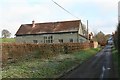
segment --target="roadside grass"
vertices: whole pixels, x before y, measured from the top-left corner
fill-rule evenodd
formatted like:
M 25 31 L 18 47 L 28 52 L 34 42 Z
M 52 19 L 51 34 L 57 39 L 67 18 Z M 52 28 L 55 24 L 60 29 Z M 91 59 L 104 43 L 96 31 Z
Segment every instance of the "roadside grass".
M 118 50 L 114 48 L 112 48 L 112 54 L 115 66 L 118 67 L 118 74 L 119 80 L 120 80 L 120 55 L 118 54 Z
M 2 78 L 56 78 L 61 74 L 62 74 L 73 67 L 73 66 L 78 65 L 82 63 L 90 58 L 98 52 L 100 51 L 100 48 L 92 49 L 94 48 L 90 49 L 89 49 L 76 52 L 69 54 L 60 54 L 56 56 L 48 58 L 49 59 L 47 59 L 31 58 L 27 60 L 22 60 L 16 63 L 13 63 L 9 64 L 5 67 L 3 67 L 2 72 Z
M 0 38 L 0 42 L 15 42 L 15 39 L 13 38 Z

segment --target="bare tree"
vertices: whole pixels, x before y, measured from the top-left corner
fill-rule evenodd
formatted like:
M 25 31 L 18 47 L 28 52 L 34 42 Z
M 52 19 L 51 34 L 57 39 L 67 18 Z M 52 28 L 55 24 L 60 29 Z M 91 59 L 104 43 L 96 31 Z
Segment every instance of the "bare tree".
M 2 31 L 2 36 L 3 38 L 7 38 L 11 36 L 11 34 L 8 30 L 4 29 Z

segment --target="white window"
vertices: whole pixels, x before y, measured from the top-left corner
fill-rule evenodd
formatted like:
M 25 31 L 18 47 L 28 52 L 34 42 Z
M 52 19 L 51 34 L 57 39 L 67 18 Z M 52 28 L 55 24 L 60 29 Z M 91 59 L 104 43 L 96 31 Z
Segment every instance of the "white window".
M 53 43 L 53 36 L 44 36 L 44 43 Z

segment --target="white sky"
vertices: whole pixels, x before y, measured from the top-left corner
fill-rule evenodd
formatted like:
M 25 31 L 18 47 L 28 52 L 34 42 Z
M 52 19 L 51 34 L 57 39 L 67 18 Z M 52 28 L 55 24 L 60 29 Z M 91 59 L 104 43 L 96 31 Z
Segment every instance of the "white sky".
M 12 34 L 12 38 L 13 37 L 19 28 L 21 24 L 28 24 L 32 23 L 32 20 L 35 20 L 36 23 L 42 22 L 57 21 L 72 20 L 76 20 L 76 18 L 72 16 L 53 3 L 52 0 L 0 0 L 0 32 L 4 29 L 5 29 L 9 30 Z M 70 12 L 81 19 L 84 24 L 86 24 L 86 20 L 90 21 L 89 22 L 89 30 L 94 32 L 98 32 L 101 31 L 106 34 L 110 34 L 115 31 L 117 25 L 118 17 L 118 1 L 120 0 L 53 0 L 55 1 Z

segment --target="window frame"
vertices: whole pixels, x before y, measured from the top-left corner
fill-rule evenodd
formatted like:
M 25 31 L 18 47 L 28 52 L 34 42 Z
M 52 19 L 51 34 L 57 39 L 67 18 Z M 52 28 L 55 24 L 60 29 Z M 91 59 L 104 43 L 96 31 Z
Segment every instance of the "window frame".
M 59 43 L 63 43 L 63 39 L 59 39 L 59 41 L 58 39 Z
M 74 41 L 72 37 L 71 39 L 70 37 L 69 42 L 73 43 Z
M 38 40 L 33 40 L 33 43 L 37 44 L 38 42 Z
M 53 43 L 53 36 L 51 35 L 47 35 L 43 37 L 44 41 L 44 43 Z

